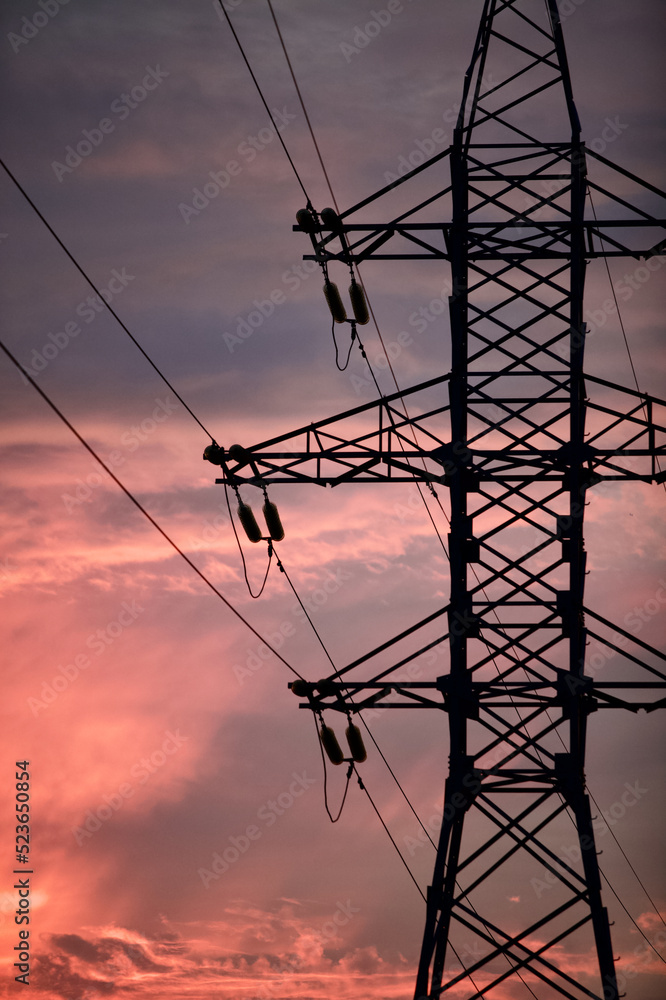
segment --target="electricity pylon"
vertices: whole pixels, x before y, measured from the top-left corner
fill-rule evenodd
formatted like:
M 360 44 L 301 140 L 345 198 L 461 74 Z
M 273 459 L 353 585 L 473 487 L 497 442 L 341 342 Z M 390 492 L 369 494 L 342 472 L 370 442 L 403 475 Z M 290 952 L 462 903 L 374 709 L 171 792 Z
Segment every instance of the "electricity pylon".
M 495 998 L 509 981 L 534 996 L 617 1000 L 619 994 L 584 773 L 588 714 L 601 709 L 652 710 L 663 705 L 666 676 L 653 665 L 665 656 L 584 605 L 586 562 L 583 527 L 587 493 L 603 482 L 665 482 L 658 463 L 665 450 L 666 402 L 584 373 L 583 294 L 587 261 L 604 257 L 632 257 L 646 262 L 662 251 L 665 222 L 646 211 L 646 201 L 663 194 L 582 143 L 556 0 L 486 0 L 451 147 L 342 214 L 309 210 L 298 218 L 326 275 L 336 260 L 349 267 L 373 260 L 451 262 L 450 320 L 452 357 L 451 372 L 246 449 L 208 451 L 229 484 L 419 482 L 447 487 L 450 493 L 450 603 L 323 680 L 298 689 L 305 709 L 353 714 L 371 706 L 440 710 L 448 714 L 450 753 L 442 826 L 428 904 L 414 998 L 436 998 L 457 987 L 456 996 Z M 427 171 L 437 177 L 448 160 L 451 182 L 386 224 L 352 220 L 368 206 Z M 506 908 L 512 878 L 524 883 L 528 861 L 546 874 L 553 888 L 530 906 L 530 919 Z M 418 681 L 395 671 L 446 641 L 451 665 L 443 675 Z M 563 943 L 597 951 L 598 975 L 570 974 L 558 959 Z M 454 932 L 463 929 L 482 941 L 486 952 L 463 969 L 451 965 Z M 586 645 L 592 640 L 608 653 L 604 681 L 585 673 Z M 622 196 L 587 178 L 590 152 L 603 175 L 621 179 Z M 424 629 L 430 639 L 387 665 L 385 659 Z M 573 833 L 579 848 L 559 857 L 556 846 Z M 586 197 L 597 191 L 605 219 L 598 220 Z M 377 657 L 380 664 L 365 680 L 353 679 Z M 447 213 L 446 221 L 423 221 L 427 211 Z

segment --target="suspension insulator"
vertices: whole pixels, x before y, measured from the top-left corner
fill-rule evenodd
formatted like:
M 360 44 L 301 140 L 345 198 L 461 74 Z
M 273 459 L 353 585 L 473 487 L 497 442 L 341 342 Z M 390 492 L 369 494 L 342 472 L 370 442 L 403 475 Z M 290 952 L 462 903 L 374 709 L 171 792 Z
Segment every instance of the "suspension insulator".
M 228 452 L 230 457 L 240 466 L 246 465 L 252 460 L 249 452 L 239 444 L 235 444 L 230 447 Z
M 337 285 L 329 281 L 325 281 L 324 290 L 325 297 L 334 321 L 339 324 L 343 323 L 347 320 L 345 308 L 340 295 Z
M 203 459 L 213 464 L 220 465 L 220 461 L 223 451 L 217 444 L 212 443 L 206 447 L 203 453 Z
M 320 214 L 323 226 L 327 229 L 337 232 L 341 229 L 341 222 L 339 217 L 333 208 L 324 208 Z
M 299 678 L 290 684 L 290 688 L 295 695 L 299 697 L 307 697 L 310 692 L 310 685 L 305 681 Z
M 271 539 L 275 541 L 280 541 L 284 539 L 285 535 L 284 529 L 282 524 L 277 507 L 273 502 L 266 500 L 263 506 L 263 512 L 267 528 Z
M 341 764 L 344 759 L 343 753 L 333 729 L 323 724 L 320 731 L 320 737 L 322 745 L 328 757 L 332 764 L 337 765 Z
M 369 320 L 369 313 L 363 288 L 352 278 L 349 288 L 349 293 L 353 312 L 356 322 L 361 325 L 367 324 Z
M 296 214 L 296 218 L 301 230 L 307 233 L 314 233 L 316 230 L 316 223 L 310 211 L 307 208 L 299 210 Z
M 237 510 L 238 516 L 248 538 L 251 542 L 256 543 L 260 541 L 262 537 L 261 531 L 250 505 L 241 501 L 238 506 Z
M 367 758 L 367 754 L 359 727 L 354 724 L 350 724 L 346 730 L 346 737 L 353 760 L 357 763 L 363 763 Z

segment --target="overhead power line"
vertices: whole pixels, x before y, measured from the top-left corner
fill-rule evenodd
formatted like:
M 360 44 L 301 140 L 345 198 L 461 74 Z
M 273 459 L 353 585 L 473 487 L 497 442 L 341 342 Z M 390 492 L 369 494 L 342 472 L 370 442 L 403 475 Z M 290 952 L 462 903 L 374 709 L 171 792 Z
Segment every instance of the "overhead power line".
M 99 290 L 88 274 L 55 231 L 4 161 L 0 158 L 0 164 L 17 188 L 85 280 L 121 327 L 159 376 L 213 443 L 216 443 L 214 437 L 201 421 L 131 332 L 110 304 L 104 299 Z
M 304 115 L 324 176 L 336 210 L 339 215 L 339 209 L 327 171 L 314 132 L 291 62 L 271 1 L 267 0 L 268 4 L 288 67 L 292 78 L 293 83 L 299 99 Z
M 225 6 L 223 0 L 218 0 L 220 6 L 239 49 L 242 57 L 258 92 L 261 100 L 270 119 L 274 127 L 276 136 L 280 142 L 308 204 L 309 207 L 311 203 L 305 187 L 276 123 L 270 108 L 265 98 L 256 76 L 253 70 L 240 40 L 234 28 Z

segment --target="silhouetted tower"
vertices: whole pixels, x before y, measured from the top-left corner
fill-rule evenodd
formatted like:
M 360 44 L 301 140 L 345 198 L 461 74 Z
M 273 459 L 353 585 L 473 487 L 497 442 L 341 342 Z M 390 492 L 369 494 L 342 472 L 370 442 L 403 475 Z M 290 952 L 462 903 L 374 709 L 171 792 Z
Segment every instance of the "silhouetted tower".
M 228 484 L 418 482 L 447 486 L 450 493 L 450 600 L 446 606 L 317 684 L 308 685 L 304 708 L 352 713 L 372 705 L 437 709 L 448 714 L 450 753 L 443 816 L 414 998 L 436 998 L 466 982 L 467 997 L 495 997 L 506 980 L 523 979 L 525 995 L 616 1000 L 619 994 L 584 773 L 587 715 L 601 708 L 653 709 L 662 702 L 644 700 L 650 688 L 663 698 L 665 676 L 653 664 L 662 655 L 584 606 L 585 559 L 583 524 L 587 491 L 605 480 L 664 482 L 657 463 L 664 450 L 664 402 L 584 373 L 583 294 L 587 261 L 604 256 L 651 257 L 660 252 L 664 223 L 645 210 L 645 198 L 662 194 L 582 143 L 556 0 L 486 0 L 452 143 L 447 150 L 339 216 L 330 210 L 298 216 L 313 243 L 313 259 L 326 269 L 337 261 L 351 267 L 369 260 L 450 261 L 451 271 L 450 317 L 452 360 L 450 373 L 247 449 L 243 455 L 216 454 Z M 353 222 L 354 216 L 427 170 L 436 177 L 449 159 L 451 182 L 388 223 Z M 618 664 L 646 667 L 649 680 L 595 680 L 584 672 L 588 637 L 619 653 Z M 520 922 L 521 907 L 506 909 L 512 881 L 524 885 L 526 868 L 534 864 L 554 885 L 528 908 L 539 917 Z M 425 681 L 391 680 L 426 649 L 447 641 L 451 665 L 445 674 Z M 557 961 L 558 948 L 565 942 L 580 950 L 595 944 L 599 977 L 571 976 Z M 587 155 L 591 152 L 604 178 L 614 173 L 635 185 L 636 204 L 587 179 Z M 482 941 L 484 953 L 464 969 L 451 964 L 450 943 L 459 930 Z M 385 657 L 425 628 L 431 640 L 385 667 Z M 599 191 L 605 219 L 598 222 L 586 200 L 590 188 Z M 354 679 L 378 656 L 382 667 L 366 680 Z M 561 857 L 556 850 L 573 834 L 580 848 Z M 434 212 L 446 213 L 446 221 L 422 221 Z M 408 417 L 405 404 L 418 406 L 419 416 Z M 632 702 L 620 695 L 640 689 Z M 431 635 L 439 620 L 447 630 Z

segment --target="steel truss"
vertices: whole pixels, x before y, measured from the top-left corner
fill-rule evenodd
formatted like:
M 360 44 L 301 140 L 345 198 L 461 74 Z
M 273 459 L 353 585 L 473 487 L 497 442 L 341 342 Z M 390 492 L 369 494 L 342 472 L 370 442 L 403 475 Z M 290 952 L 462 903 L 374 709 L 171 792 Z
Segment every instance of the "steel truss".
M 422 482 L 446 486 L 450 493 L 450 599 L 449 604 L 308 689 L 302 708 L 352 713 L 377 707 L 439 709 L 449 716 L 450 758 L 442 822 L 414 998 L 435 998 L 466 983 L 467 998 L 498 996 L 501 984 L 521 978 L 534 996 L 617 1000 L 619 995 L 584 774 L 587 716 L 598 709 L 652 710 L 665 704 L 666 675 L 656 666 L 665 656 L 584 606 L 586 559 L 582 531 L 587 491 L 606 481 L 664 482 L 658 463 L 666 448 L 666 402 L 584 373 L 583 295 L 587 260 L 602 256 L 628 256 L 646 260 L 663 249 L 664 221 L 646 212 L 646 198 L 662 193 L 595 153 L 596 160 L 636 184 L 635 204 L 587 178 L 587 150 L 580 136 L 556 0 L 485 0 L 452 147 L 324 225 L 313 214 L 311 260 L 352 265 L 371 260 L 447 260 L 451 266 L 450 310 L 452 365 L 450 373 L 248 448 L 238 462 L 221 449 L 222 484 Z M 357 213 L 426 170 L 437 171 L 448 161 L 452 182 L 389 223 L 351 222 Z M 539 902 L 541 913 L 528 924 L 504 912 L 508 881 L 533 860 L 555 885 Z M 590 642 L 645 672 L 646 680 L 597 680 L 585 673 L 586 647 Z M 557 957 L 563 941 L 575 944 L 590 923 L 599 976 L 571 975 Z M 449 672 L 418 682 L 408 671 L 418 658 L 444 643 L 449 647 Z M 464 969 L 451 964 L 449 944 L 455 929 L 473 934 L 485 951 Z M 557 128 L 547 96 L 555 87 L 569 141 L 551 141 L 532 134 Z M 618 214 L 613 220 L 587 219 L 586 195 L 592 189 Z M 552 847 L 567 835 L 566 817 L 573 821 L 580 860 L 559 856 Z M 418 222 L 424 211 L 450 200 L 450 222 Z M 352 679 L 363 665 L 372 671 L 367 681 Z M 405 647 L 426 628 L 429 641 Z

